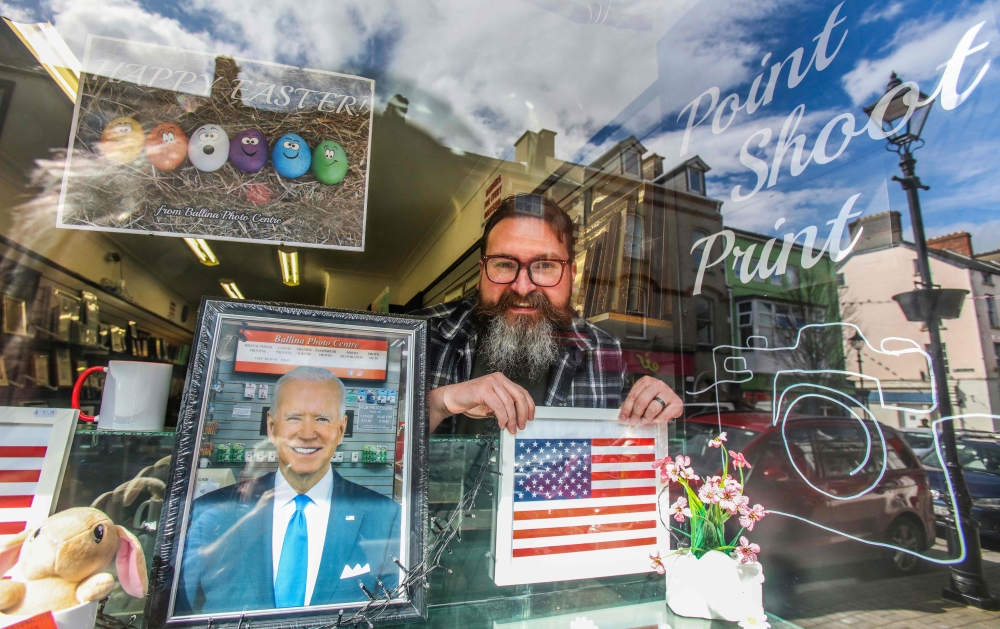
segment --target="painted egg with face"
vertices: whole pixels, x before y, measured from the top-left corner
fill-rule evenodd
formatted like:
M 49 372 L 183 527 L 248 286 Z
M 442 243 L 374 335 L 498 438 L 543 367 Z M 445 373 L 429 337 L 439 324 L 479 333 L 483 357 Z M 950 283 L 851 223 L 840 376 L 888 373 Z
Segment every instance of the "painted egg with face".
M 229 156 L 230 160 L 236 168 L 247 173 L 255 173 L 261 170 L 267 162 L 268 156 L 268 149 L 267 140 L 263 133 L 257 129 L 246 129 L 239 132 L 234 136 L 230 145 Z
M 120 117 L 111 121 L 103 130 L 99 147 L 103 156 L 120 163 L 128 163 L 133 161 L 142 154 L 145 137 L 143 129 L 139 122 L 130 117 Z
M 280 137 L 274 145 L 271 158 L 276 172 L 280 175 L 287 178 L 297 178 L 308 172 L 312 159 L 312 154 L 310 148 L 303 138 L 296 134 L 290 133 Z
M 154 167 L 162 171 L 170 171 L 181 165 L 187 155 L 188 145 L 187 139 L 183 131 L 176 123 L 164 122 L 154 127 L 150 132 L 145 141 L 145 149 L 147 158 Z
M 324 140 L 318 144 L 313 153 L 312 164 L 312 171 L 316 179 L 324 184 L 331 185 L 340 183 L 346 175 L 348 167 L 346 152 L 340 144 L 331 140 Z
M 230 142 L 227 134 L 221 127 L 211 124 L 206 124 L 196 129 L 191 135 L 188 145 L 188 157 L 193 165 L 199 170 L 206 172 L 213 172 L 221 168 L 226 162 L 229 156 Z

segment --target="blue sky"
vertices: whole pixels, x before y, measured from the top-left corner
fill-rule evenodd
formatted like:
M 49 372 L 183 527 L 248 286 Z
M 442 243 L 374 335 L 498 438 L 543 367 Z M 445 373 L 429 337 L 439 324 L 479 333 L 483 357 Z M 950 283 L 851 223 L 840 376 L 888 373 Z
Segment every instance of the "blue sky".
M 557 157 L 583 162 L 602 153 L 611 143 L 633 134 L 672 165 L 697 153 L 714 168 L 708 175 L 709 194 L 723 200 L 727 224 L 775 235 L 811 224 L 819 225 L 821 236 L 848 196 L 861 193 L 856 207 L 870 213 L 896 208 L 906 216 L 905 198 L 891 176 L 898 173 L 895 156 L 867 136 L 854 137 L 841 157 L 828 164 L 811 164 L 796 178 L 789 174 L 787 156 L 777 184 L 738 204 L 729 197 L 734 186 L 752 186 L 756 178 L 739 160 L 740 148 L 753 132 L 769 127 L 775 136 L 790 113 L 801 104 L 806 109 L 797 131 L 806 134 L 808 151 L 826 122 L 847 111 L 865 123 L 861 107 L 880 94 L 892 69 L 931 93 L 962 34 L 979 22 L 986 22 L 975 41 L 989 46 L 968 58 L 958 86 L 967 85 L 977 68 L 1000 52 L 993 3 L 896 0 L 874 4 L 844 1 L 829 52 L 846 32 L 843 47 L 821 73 L 814 66 L 797 87 L 789 89 L 784 68 L 772 101 L 750 115 L 742 110 L 723 134 L 710 133 L 710 120 L 693 131 L 685 157 L 678 151 L 686 120 L 677 118 L 683 107 L 706 89 L 717 85 L 723 97 L 736 92 L 742 104 L 755 77 L 802 46 L 806 63 L 836 1 L 746 0 L 600 0 L 601 11 L 614 10 L 642 28 L 617 28 L 605 20 L 568 19 L 589 4 L 579 0 L 430 0 L 426 1 L 190 0 L 167 2 L 137 0 L 0 0 L 0 11 L 18 21 L 51 21 L 80 58 L 88 35 L 101 35 L 363 75 L 377 80 L 378 107 L 396 92 L 410 98 L 409 120 L 451 147 L 490 156 L 511 158 L 513 142 L 527 129 L 557 131 Z M 1000 248 L 1000 215 L 996 204 L 994 162 L 1000 140 L 994 114 L 1000 85 L 1000 67 L 994 66 L 964 104 L 947 113 L 935 103 L 925 131 L 926 146 L 917 153 L 918 173 L 931 190 L 922 194 L 928 234 L 972 230 L 977 251 Z M 776 139 L 756 154 L 770 159 Z M 787 221 L 779 230 L 772 226 L 779 217 Z M 766 68 L 760 61 L 771 52 Z

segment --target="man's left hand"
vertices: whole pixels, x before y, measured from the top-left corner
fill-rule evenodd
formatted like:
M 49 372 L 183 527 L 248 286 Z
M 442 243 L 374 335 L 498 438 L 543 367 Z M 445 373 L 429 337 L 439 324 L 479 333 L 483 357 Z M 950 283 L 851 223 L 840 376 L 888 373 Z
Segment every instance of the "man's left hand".
M 683 402 L 665 382 L 645 375 L 634 384 L 625 401 L 620 411 L 619 420 L 626 421 L 633 426 L 665 422 L 678 417 L 683 413 Z

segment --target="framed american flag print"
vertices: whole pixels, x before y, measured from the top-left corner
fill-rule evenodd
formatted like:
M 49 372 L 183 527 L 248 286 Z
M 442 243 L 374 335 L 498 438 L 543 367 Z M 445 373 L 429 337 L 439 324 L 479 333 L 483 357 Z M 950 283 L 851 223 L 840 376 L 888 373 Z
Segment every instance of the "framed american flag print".
M 37 525 L 51 514 L 56 504 L 77 422 L 78 411 L 70 409 L 16 407 L 0 407 L 0 503 L 0 546 L 11 536 Z
M 657 514 L 657 501 L 661 486 L 652 466 L 654 459 L 666 456 L 667 425 L 631 427 L 618 421 L 618 410 L 538 407 L 534 421 L 514 436 L 504 432 L 501 444 L 501 474 L 494 542 L 494 581 L 499 586 L 601 577 L 652 571 L 649 554 L 668 551 L 670 536 Z

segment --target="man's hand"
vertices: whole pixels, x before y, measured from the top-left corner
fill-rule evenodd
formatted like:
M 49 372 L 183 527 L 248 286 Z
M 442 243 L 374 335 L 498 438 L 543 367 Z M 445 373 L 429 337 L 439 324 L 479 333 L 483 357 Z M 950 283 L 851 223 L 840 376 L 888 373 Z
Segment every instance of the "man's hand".
M 622 406 L 619 416 L 620 421 L 626 421 L 633 426 L 664 422 L 681 416 L 683 409 L 683 402 L 665 382 L 645 375 L 634 384 Z
M 464 414 L 472 417 L 483 418 L 495 416 L 499 427 L 515 434 L 518 429 L 523 430 L 535 414 L 535 404 L 526 390 L 511 381 L 501 373 L 495 373 L 461 383 L 442 386 L 432 390 L 428 393 L 428 404 L 430 419 L 430 428 L 432 432 L 447 417 L 458 414 Z

